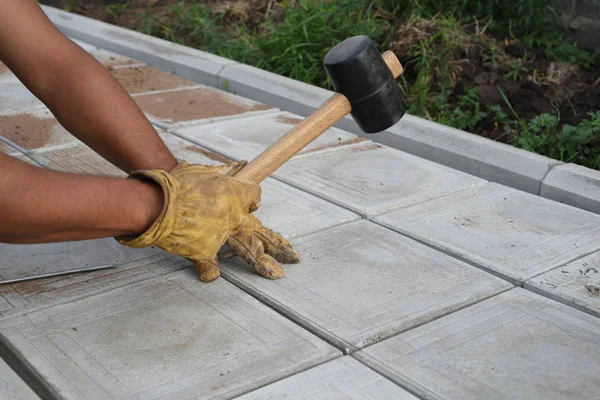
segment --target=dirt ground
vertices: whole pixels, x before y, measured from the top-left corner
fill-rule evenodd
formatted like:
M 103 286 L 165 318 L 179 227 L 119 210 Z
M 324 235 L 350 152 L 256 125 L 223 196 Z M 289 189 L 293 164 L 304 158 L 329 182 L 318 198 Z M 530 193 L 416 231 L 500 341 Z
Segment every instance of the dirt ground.
M 450 101 L 454 101 L 468 88 L 475 87 L 479 92 L 482 106 L 499 105 L 511 119 L 515 116 L 502 97 L 498 88 L 503 91 L 519 118 L 528 120 L 542 113 L 558 113 L 561 124 L 577 125 L 589 112 L 600 110 L 600 65 L 587 70 L 573 64 L 549 60 L 541 50 L 529 47 L 518 41 L 494 41 L 495 51 L 499 56 L 499 62 L 489 62 L 490 44 L 485 35 L 478 35 L 476 42 L 472 36 L 467 35 L 466 39 L 457 45 L 458 53 L 452 61 L 454 88 Z M 152 5 L 152 12 L 157 15 L 166 14 L 168 7 L 179 1 L 175 0 L 131 0 L 127 9 L 115 17 L 106 13 L 106 5 L 119 2 L 108 0 L 44 0 L 40 3 L 61 7 L 70 6 L 70 11 L 134 30 L 140 30 L 140 21 L 148 5 Z M 200 2 L 211 6 L 214 13 L 222 15 L 226 30 L 242 24 L 254 29 L 260 29 L 260 24 L 268 19 L 281 22 L 284 10 L 278 6 L 278 0 L 210 0 Z M 436 34 L 436 25 L 423 20 L 420 24 L 398 24 L 391 41 L 391 48 L 401 60 L 408 61 L 411 46 L 428 35 Z M 484 121 L 478 129 L 480 135 L 503 141 L 507 140 L 493 123 Z M 506 76 L 511 66 L 517 63 L 522 66 L 517 79 Z M 406 75 L 409 85 L 415 72 L 408 69 Z

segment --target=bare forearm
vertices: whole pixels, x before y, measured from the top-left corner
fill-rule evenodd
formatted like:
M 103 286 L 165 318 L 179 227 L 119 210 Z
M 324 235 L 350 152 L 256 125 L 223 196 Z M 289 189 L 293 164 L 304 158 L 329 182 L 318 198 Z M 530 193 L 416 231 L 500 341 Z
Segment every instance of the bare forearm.
M 92 239 L 122 235 L 139 234 L 149 227 L 158 215 L 162 206 L 162 195 L 159 187 L 149 183 L 143 183 L 136 180 L 80 175 L 58 172 L 35 167 L 0 153 L 0 242 L 13 243 L 36 243 Z
M 151 168 L 169 170 L 175 166 L 177 161 L 165 146 L 150 123 L 129 95 L 100 63 L 56 29 L 34 0 L 0 0 L 2 11 L 0 15 L 0 37 L 11 38 L 0 42 L 0 58 L 17 76 L 52 112 L 65 128 L 109 161 L 127 173 L 134 170 Z
M 39 96 L 66 129 L 72 133 L 106 159 L 127 173 L 141 169 L 160 169 L 171 170 L 178 162 L 164 145 L 159 136 L 135 103 L 106 69 L 84 51 L 67 40 L 63 49 L 66 54 L 61 59 L 70 61 L 55 66 L 53 82 L 61 82 L 39 90 Z

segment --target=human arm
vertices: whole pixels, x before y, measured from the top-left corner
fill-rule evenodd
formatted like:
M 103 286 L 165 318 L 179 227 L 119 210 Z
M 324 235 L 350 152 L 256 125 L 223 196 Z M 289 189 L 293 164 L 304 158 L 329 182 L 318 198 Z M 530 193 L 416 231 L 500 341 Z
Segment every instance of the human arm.
M 128 173 L 135 170 L 155 168 L 170 170 L 177 164 L 176 158 L 170 153 L 145 116 L 129 95 L 100 63 L 59 31 L 46 16 L 35 0 L 0 0 L 0 37 L 9 39 L 0 41 L 0 60 L 6 64 L 27 88 L 47 106 L 62 125 L 71 133 L 117 167 Z
M 23 244 L 92 239 L 124 235 L 133 235 L 143 233 L 159 215 L 163 202 L 162 192 L 158 186 L 137 180 L 66 173 L 36 167 L 4 154 L 0 152 L 0 242 Z

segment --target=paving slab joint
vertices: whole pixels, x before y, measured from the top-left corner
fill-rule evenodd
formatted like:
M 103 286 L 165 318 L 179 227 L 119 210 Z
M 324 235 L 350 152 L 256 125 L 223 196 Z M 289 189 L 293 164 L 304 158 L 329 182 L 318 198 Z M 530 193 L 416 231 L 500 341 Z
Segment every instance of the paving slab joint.
M 0 356 L 17 375 L 42 399 L 57 399 L 61 398 L 58 392 L 51 386 L 50 386 L 37 370 L 31 365 L 25 356 L 8 341 L 2 333 L 0 333 Z

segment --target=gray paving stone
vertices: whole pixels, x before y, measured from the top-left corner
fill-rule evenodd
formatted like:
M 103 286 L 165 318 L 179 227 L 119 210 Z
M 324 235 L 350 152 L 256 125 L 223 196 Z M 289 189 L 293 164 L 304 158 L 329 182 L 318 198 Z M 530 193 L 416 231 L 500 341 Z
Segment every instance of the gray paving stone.
M 593 315 L 600 317 L 600 253 L 594 253 L 588 256 L 530 279 L 523 284 L 525 288 L 541 294 L 545 296 L 572 306 Z
M 390 146 L 449 167 L 475 175 L 484 179 L 538 195 L 541 182 L 550 169 L 561 162 L 534 153 L 447 126 L 410 115 L 406 115 L 398 123 L 383 133 L 378 135 L 375 140 Z
M 48 393 L 64 399 L 133 399 L 230 398 L 340 356 L 340 352 L 286 319 L 223 279 L 203 284 L 191 268 L 117 288 L 64 304 L 54 306 L 0 323 L 0 331 L 11 347 L 37 371 Z
M 347 352 L 363 347 L 513 287 L 509 283 L 373 223 L 362 220 L 294 240 L 294 245 L 304 258 L 300 264 L 286 266 L 286 277 L 273 281 L 264 279 L 238 260 L 234 259 L 223 262 L 223 275 L 233 282 L 291 318 Z
M 5 361 L 0 358 L 0 398 L 4 400 L 29 400 L 40 399 L 35 393 L 10 367 Z
M 319 399 L 336 400 L 349 399 L 358 400 L 362 399 L 417 400 L 416 397 L 349 356 L 345 356 L 305 371 L 262 388 L 237 398 L 239 400 L 248 400 L 279 399 L 283 398 L 296 400 L 307 399 L 315 400 Z
M 47 6 L 41 7 L 55 25 L 64 33 L 70 37 L 87 42 L 92 45 L 139 60 L 167 72 L 172 72 L 184 78 L 217 87 L 217 76 L 224 66 L 236 62 L 212 54 L 133 31 L 79 15 L 69 13 L 59 9 Z
M 291 113 L 279 112 L 281 113 L 272 113 L 208 124 L 194 125 L 175 129 L 174 133 L 201 145 L 234 159 L 250 161 L 274 143 L 303 119 Z M 349 145 L 367 140 L 350 133 L 333 128 L 323 133 L 296 156 L 316 151 L 330 149 L 345 145 Z
M 33 159 L 41 165 L 51 169 L 59 171 L 94 175 L 98 175 L 120 177 L 126 177 L 127 174 L 107 161 L 86 145 L 82 144 L 71 147 L 55 149 L 49 151 L 29 154 Z
M 600 216 L 494 183 L 480 186 L 377 217 L 375 221 L 421 241 L 429 243 L 442 250 L 469 261 L 493 273 L 518 283 L 600 249 Z
M 331 227 L 360 219 L 358 215 L 349 211 L 271 178 L 267 179 L 261 183 L 262 192 L 261 205 L 255 214 L 263 224 L 289 238 L 294 238 L 322 230 Z
M 0 139 L 0 153 L 9 154 L 7 155 L 16 156 L 21 155 L 22 153 L 14 148 L 15 147 L 10 146 L 2 141 Z
M 54 117 L 50 111 L 45 107 L 32 110 L 28 110 L 10 115 L 0 116 L 0 136 L 26 151 L 45 151 L 82 144 L 82 142 L 68 132 Z
M 510 291 L 375 345 L 355 354 L 358 359 L 425 399 L 457 399 L 461 400 L 488 399 L 597 399 L 600 386 L 597 376 L 600 371 L 600 320 L 589 315 L 520 288 Z
M 0 115 L 10 115 L 16 113 L 20 113 L 26 110 L 36 109 L 44 107 L 43 103 L 39 100 L 23 85 L 19 82 L 10 82 L 6 83 L 3 83 L 0 88 Z
M 138 250 L 138 259 L 122 264 L 115 268 L 59 276 L 1 285 L 0 290 L 0 319 L 5 321 L 25 313 L 31 313 L 54 305 L 71 302 L 90 295 L 137 282 L 151 277 L 165 274 L 188 267 L 192 264 L 183 257 L 169 255 L 157 249 Z M 10 325 L 6 321 L 5 326 Z
M 241 97 L 237 96 L 212 88 L 203 86 L 189 89 L 177 89 L 165 91 L 138 94 L 132 95 L 133 100 L 155 125 L 165 129 L 172 129 L 178 126 L 200 122 L 208 122 L 220 119 L 224 119 L 274 111 L 272 107 Z
M 273 176 L 361 214 L 370 217 L 399 208 L 406 207 L 472 187 L 481 185 L 486 181 L 436 164 L 382 145 L 368 144 L 344 147 L 329 152 L 308 154 L 300 158 L 294 159 L 283 165 Z
M 138 249 L 134 249 L 121 245 L 111 238 L 68 242 L 37 244 L 12 244 L 0 243 L 0 281 L 23 278 L 52 273 L 56 273 L 83 268 L 91 268 L 96 266 L 121 264 L 145 257 L 152 253 Z
M 547 175 L 542 183 L 540 195 L 547 198 L 600 214 L 600 172 L 579 165 L 571 164 L 565 164 L 553 168 Z
M 14 83 L 18 82 L 18 80 L 14 74 L 10 71 L 6 65 L 1 62 L 0 63 L 0 85 L 4 84 L 5 83 Z

